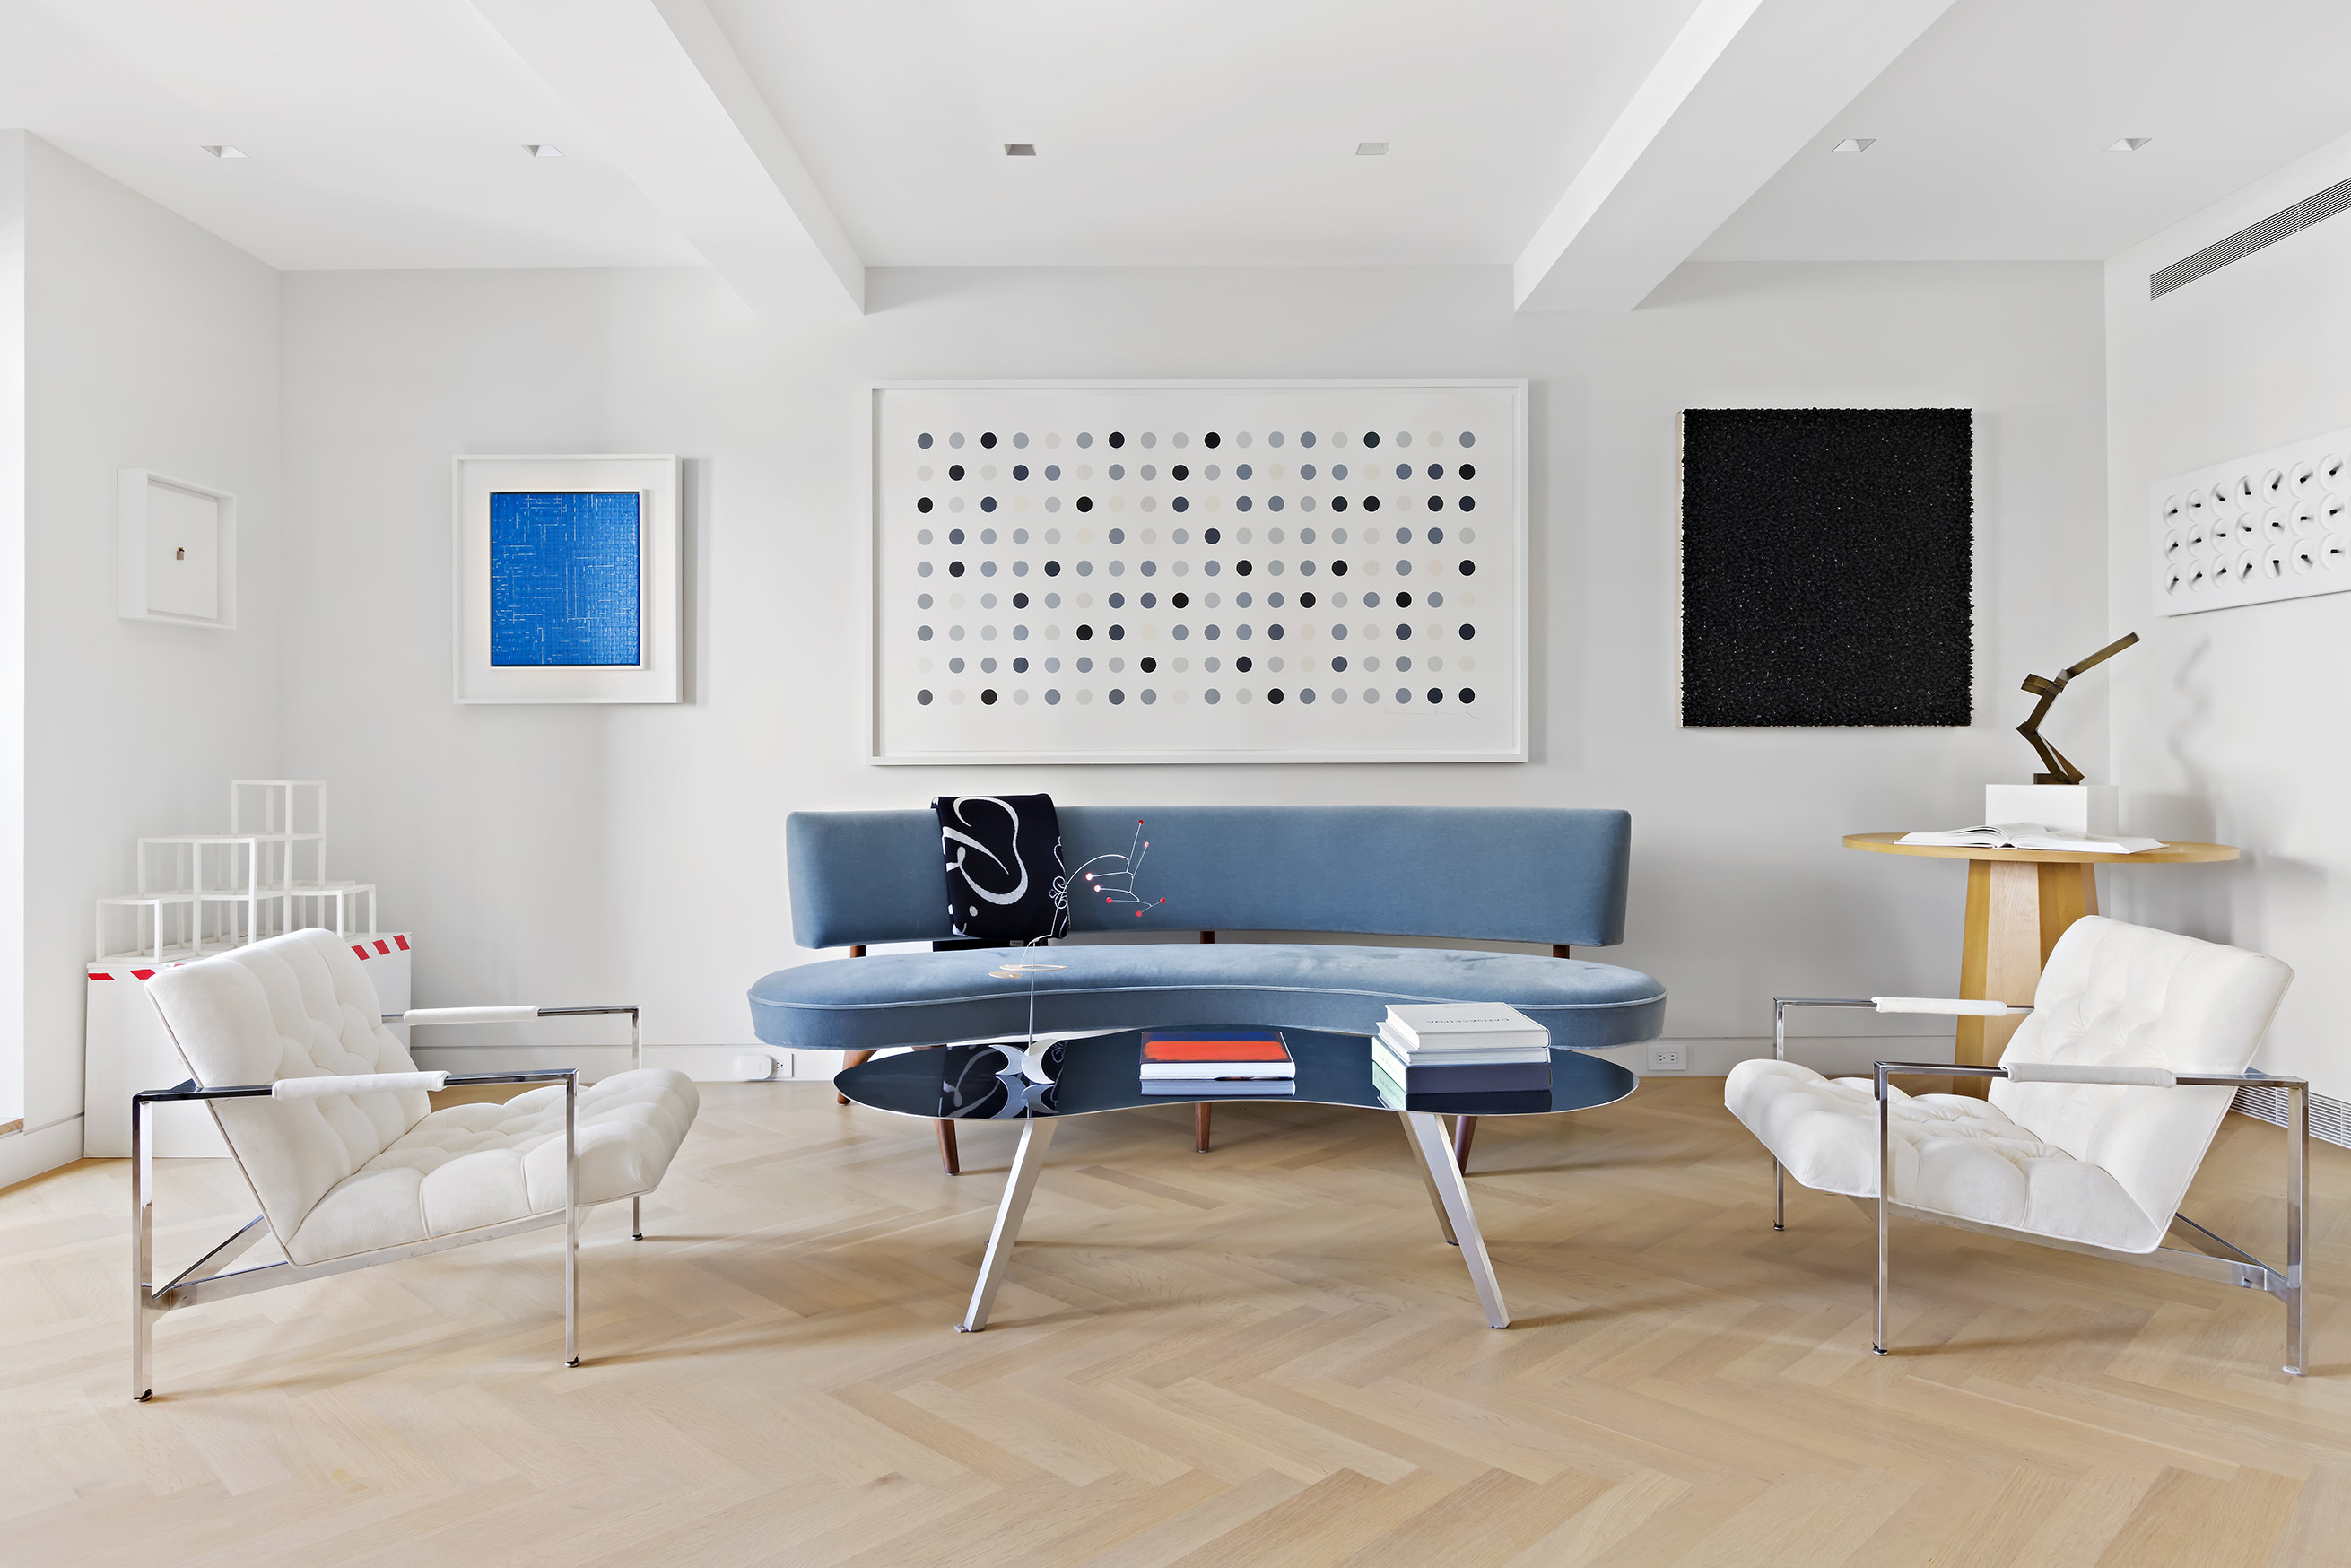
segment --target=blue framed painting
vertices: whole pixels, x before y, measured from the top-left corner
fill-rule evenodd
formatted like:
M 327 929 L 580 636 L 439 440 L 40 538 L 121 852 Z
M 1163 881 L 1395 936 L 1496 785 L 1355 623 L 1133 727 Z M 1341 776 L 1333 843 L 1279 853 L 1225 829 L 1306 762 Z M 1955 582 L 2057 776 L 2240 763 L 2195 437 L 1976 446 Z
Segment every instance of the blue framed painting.
M 670 455 L 465 456 L 455 460 L 455 697 L 461 703 L 664 703 L 682 701 L 679 460 Z

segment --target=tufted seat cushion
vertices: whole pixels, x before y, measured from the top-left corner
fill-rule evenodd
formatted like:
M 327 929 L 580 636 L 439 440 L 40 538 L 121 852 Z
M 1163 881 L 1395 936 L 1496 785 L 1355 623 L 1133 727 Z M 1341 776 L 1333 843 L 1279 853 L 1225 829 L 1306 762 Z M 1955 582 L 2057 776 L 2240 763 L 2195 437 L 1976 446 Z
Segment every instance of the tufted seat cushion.
M 433 1113 L 423 1091 L 389 1091 L 297 1100 L 241 1100 L 209 1103 L 288 1259 L 305 1264 L 561 1208 L 563 1092 L 559 1084 L 529 1092 L 502 1105 L 466 1105 Z M 381 1021 L 379 1001 L 360 963 L 333 934 L 314 930 L 277 937 L 155 975 L 147 988 L 196 1082 L 204 1086 L 267 1083 L 285 1078 L 416 1071 L 405 1047 Z M 579 1092 L 578 1133 L 582 1206 L 652 1191 L 679 1146 L 699 1104 L 692 1082 L 668 1069 L 617 1073 Z
M 1959 1218 L 2131 1252 L 2158 1246 L 2233 1096 L 2227 1087 L 2175 1088 L 1995 1081 L 1988 1102 L 1966 1096 L 1892 1094 L 1891 1196 L 1896 1202 Z M 2262 955 L 2093 916 L 2074 923 L 2051 951 L 2030 1015 L 2010 1040 L 2003 1061 L 2161 1068 L 2182 1074 L 2232 1074 L 2246 1071 L 2292 975 L 2284 964 Z M 1876 1112 L 1871 1079 L 1830 1080 L 1796 1063 L 1762 1059 L 1740 1063 L 1726 1079 L 1725 1103 L 1802 1185 L 1827 1192 L 1876 1196 Z

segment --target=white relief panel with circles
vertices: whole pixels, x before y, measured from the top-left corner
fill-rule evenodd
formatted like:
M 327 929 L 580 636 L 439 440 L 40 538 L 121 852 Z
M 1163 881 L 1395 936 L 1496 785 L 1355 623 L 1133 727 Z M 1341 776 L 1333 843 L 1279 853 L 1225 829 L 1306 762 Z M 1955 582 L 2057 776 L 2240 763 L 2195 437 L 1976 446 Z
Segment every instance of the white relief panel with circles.
M 2351 590 L 2351 431 L 2346 429 L 2178 476 L 2151 486 L 2155 565 L 2152 598 L 2158 615 L 2179 615 Z
M 870 760 L 883 764 L 1089 762 L 1521 761 L 1527 757 L 1525 382 L 899 384 L 871 389 Z

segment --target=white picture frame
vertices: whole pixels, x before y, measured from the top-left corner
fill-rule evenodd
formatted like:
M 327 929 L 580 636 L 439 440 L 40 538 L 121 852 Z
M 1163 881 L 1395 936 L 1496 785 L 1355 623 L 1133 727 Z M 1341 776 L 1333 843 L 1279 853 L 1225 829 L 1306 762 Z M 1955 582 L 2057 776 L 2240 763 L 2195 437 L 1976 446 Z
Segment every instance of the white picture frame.
M 669 704 L 683 701 L 680 460 L 674 455 L 462 455 L 454 460 L 453 693 L 458 704 Z M 502 663 L 494 629 L 493 497 L 519 494 L 608 497 L 635 494 L 636 580 L 633 663 Z M 608 580 L 593 612 L 609 623 L 603 647 L 624 645 L 627 629 Z
M 1124 763 L 1524 762 L 1530 755 L 1528 384 L 1524 379 L 891 382 L 866 387 L 868 548 L 863 556 L 865 760 L 873 765 Z M 963 556 L 927 563 L 971 578 L 914 577 L 965 524 Z M 1377 561 L 1363 536 L 1370 491 L 1381 505 Z M 993 465 L 987 485 L 945 480 L 960 456 L 967 476 Z M 1349 510 L 1343 517 L 1332 469 L 1343 462 Z M 1415 595 L 1409 616 L 1396 616 L 1397 590 Z M 1343 582 L 1332 554 L 1358 555 Z M 1454 477 L 1473 451 L 1474 485 Z M 944 444 L 998 436 L 998 448 Z M 1194 476 L 1177 498 L 1178 461 Z M 1412 543 L 1393 539 L 1408 516 Z M 1134 444 L 1110 449 L 1113 429 Z
M 236 626 L 236 498 L 231 493 L 142 469 L 119 470 L 118 515 L 118 612 L 121 618 L 231 631 Z

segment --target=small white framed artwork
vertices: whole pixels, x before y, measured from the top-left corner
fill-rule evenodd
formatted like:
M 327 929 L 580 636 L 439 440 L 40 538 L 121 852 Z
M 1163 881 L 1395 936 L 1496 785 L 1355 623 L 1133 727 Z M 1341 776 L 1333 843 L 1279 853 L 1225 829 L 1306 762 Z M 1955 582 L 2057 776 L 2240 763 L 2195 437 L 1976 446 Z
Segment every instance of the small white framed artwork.
M 1528 756 L 1527 384 L 1523 380 L 897 383 L 870 387 L 869 761 L 881 763 L 1524 761 Z
M 230 493 L 140 469 L 119 470 L 118 517 L 118 611 L 120 617 L 226 630 L 235 626 L 236 549 L 235 498 Z
M 682 700 L 681 638 L 680 467 L 675 455 L 625 455 L 559 456 L 465 455 L 455 459 L 455 698 L 464 703 L 675 703 Z

